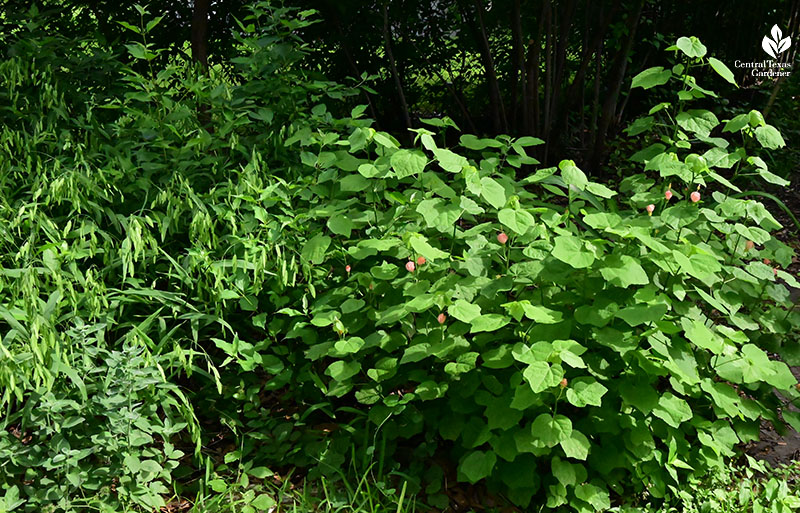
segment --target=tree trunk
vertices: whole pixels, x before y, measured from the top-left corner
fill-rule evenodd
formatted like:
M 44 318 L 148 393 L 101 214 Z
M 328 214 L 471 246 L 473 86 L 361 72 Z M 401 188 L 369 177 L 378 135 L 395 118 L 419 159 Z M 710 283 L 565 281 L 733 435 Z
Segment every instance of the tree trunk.
M 631 15 L 628 25 L 628 36 L 616 57 L 609 79 L 609 87 L 603 105 L 596 135 L 595 143 L 592 151 L 591 170 L 596 173 L 605 151 L 605 139 L 612 121 L 615 117 L 618 98 L 625 78 L 628 59 L 641 16 L 645 0 L 641 0 L 635 13 Z
M 521 11 L 520 0 L 514 0 L 512 10 L 511 18 L 512 40 L 512 72 L 510 76 L 511 84 L 511 115 L 510 126 L 514 131 L 518 131 L 519 127 L 517 113 L 519 109 L 519 92 L 522 91 L 522 96 L 525 97 L 525 83 L 526 79 L 525 66 L 525 54 L 521 22 Z M 523 123 L 527 117 L 526 112 L 527 106 L 523 98 L 522 103 L 522 112 Z
M 472 32 L 475 39 L 484 64 L 486 79 L 489 92 L 490 114 L 494 132 L 499 133 L 507 131 L 507 126 L 504 109 L 494 62 L 492 57 L 488 37 L 483 19 L 482 10 L 483 8 L 481 0 L 474 0 L 474 4 L 476 11 L 477 29 L 472 23 L 466 23 Z M 465 23 L 468 21 L 467 10 L 459 3 Z
M 391 44 L 391 36 L 389 28 L 388 8 L 388 4 L 383 4 L 383 35 L 385 48 L 390 65 L 391 72 L 397 89 L 402 111 L 402 113 L 406 128 L 411 128 L 412 126 L 408 107 L 394 57 Z
M 536 40 L 530 42 L 532 47 L 529 51 L 529 56 L 527 64 L 527 71 L 528 75 L 527 84 L 528 86 L 527 91 L 528 101 L 531 108 L 531 115 L 526 126 L 526 133 L 532 135 L 539 135 L 540 109 L 539 99 L 540 79 L 540 73 L 541 43 L 543 32 L 545 14 L 549 6 L 549 0 L 542 0 L 542 9 L 539 18 L 538 30 Z
M 193 60 L 201 64 L 206 69 L 208 65 L 208 46 L 207 42 L 208 16 L 211 0 L 194 0 L 193 13 L 191 27 L 191 48 Z

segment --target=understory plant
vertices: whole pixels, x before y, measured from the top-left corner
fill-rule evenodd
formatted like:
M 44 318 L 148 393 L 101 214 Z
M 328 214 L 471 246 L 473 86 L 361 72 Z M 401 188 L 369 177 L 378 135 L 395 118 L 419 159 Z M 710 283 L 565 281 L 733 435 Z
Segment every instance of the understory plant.
M 35 50 L 18 42 L 15 57 L 0 65 L 4 81 L 0 159 L 0 377 L 9 436 L 0 437 L 0 489 L 14 492 L 27 512 L 62 503 L 78 511 L 75 501 L 106 485 L 108 509 L 119 503 L 155 508 L 168 483 L 177 496 L 213 490 L 216 471 L 298 464 L 314 475 L 336 476 L 346 461 L 356 461 L 385 488 L 400 474 L 428 504 L 444 508 L 452 480 L 475 484 L 516 504 L 601 512 L 629 493 L 661 498 L 685 479 L 724 467 L 739 444 L 757 438 L 760 420 L 800 425 L 798 415 L 778 408 L 800 395 L 786 363 L 799 355 L 791 333 L 800 323 L 786 286 L 800 287 L 786 271 L 793 251 L 769 234 L 781 226 L 758 200 L 741 194 L 735 182 L 748 173 L 776 182 L 759 155 L 780 146 L 780 134 L 755 112 L 719 124 L 711 110 L 686 109 L 691 102 L 714 103 L 687 70 L 707 64 L 725 78 L 727 67 L 708 58 L 698 40 L 682 37 L 675 46 L 686 64 L 636 77 L 633 86 L 677 84 L 681 91 L 638 126 L 659 140 L 632 158 L 642 169 L 616 184 L 592 180 L 570 159 L 545 168 L 529 155 L 540 139 L 462 135 L 457 146 L 448 149 L 437 131 L 417 128 L 410 147 L 373 127 L 362 106 L 342 115 L 341 101 L 359 90 L 327 82 L 301 66 L 306 47 L 293 35 L 311 16 L 259 3 L 240 28 L 242 54 L 230 69 L 212 68 L 203 74 L 179 59 L 158 70 L 150 65 L 162 51 L 146 43 L 153 21 L 131 28 L 141 40 L 126 46 L 128 67 L 109 70 L 121 91 L 110 96 L 71 86 L 53 61 L 25 59 Z M 48 472 L 25 469 L 17 453 L 34 452 Z M 209 448 L 211 439 L 234 440 L 225 456 Z M 131 403 L 113 412 L 126 385 Z M 121 432 L 118 414 L 139 427 Z M 77 430 L 72 441 L 52 424 Z M 746 141 L 734 150 L 729 131 Z

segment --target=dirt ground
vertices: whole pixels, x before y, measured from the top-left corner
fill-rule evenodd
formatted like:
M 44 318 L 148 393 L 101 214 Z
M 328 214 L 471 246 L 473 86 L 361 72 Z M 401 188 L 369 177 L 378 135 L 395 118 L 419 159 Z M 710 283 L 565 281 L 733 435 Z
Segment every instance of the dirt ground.
M 745 452 L 753 457 L 767 461 L 772 465 L 779 465 L 793 461 L 800 460 L 800 433 L 790 428 L 783 434 L 778 433 L 769 422 L 763 422 L 761 428 L 760 441 L 748 444 L 745 448 Z M 781 209 L 772 204 L 766 197 L 762 201 L 784 228 L 776 233 L 776 237 L 786 244 L 792 246 L 795 250 L 796 254 L 792 264 L 785 270 L 800 279 L 800 234 L 790 217 Z M 794 214 L 796 218 L 800 219 L 800 183 L 795 183 L 792 187 L 774 192 Z M 792 293 L 792 297 L 796 304 L 800 305 L 800 289 L 794 289 Z M 800 367 L 791 367 L 793 374 L 800 380 Z M 788 408 L 798 411 L 798 407 L 788 404 Z M 800 341 L 800 333 L 797 340 Z

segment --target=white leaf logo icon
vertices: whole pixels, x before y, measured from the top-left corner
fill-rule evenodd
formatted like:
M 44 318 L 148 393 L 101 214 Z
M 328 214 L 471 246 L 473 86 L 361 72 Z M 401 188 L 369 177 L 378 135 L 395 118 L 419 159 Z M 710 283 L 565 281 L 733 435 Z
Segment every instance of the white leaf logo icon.
M 772 27 L 771 32 L 772 40 L 769 36 L 765 36 L 762 40 L 762 48 L 766 53 L 775 59 L 777 59 L 779 54 L 780 54 L 787 50 L 791 45 L 790 37 L 782 38 L 783 35 L 781 30 L 776 24 Z

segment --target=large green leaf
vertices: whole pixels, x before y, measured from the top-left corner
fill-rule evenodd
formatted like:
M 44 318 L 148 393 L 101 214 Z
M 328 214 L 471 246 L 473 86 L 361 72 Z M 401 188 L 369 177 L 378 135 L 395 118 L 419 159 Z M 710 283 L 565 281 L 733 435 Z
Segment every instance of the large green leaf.
M 695 133 L 701 136 L 708 137 L 713 129 L 720 124 L 717 118 L 711 111 L 701 109 L 681 112 L 676 116 L 676 121 L 680 127 L 690 132 Z
M 501 209 L 506 203 L 507 199 L 505 189 L 495 180 L 489 177 L 482 177 L 480 180 L 480 185 L 481 189 L 480 194 L 490 205 L 497 209 Z
M 602 275 L 611 285 L 626 288 L 632 285 L 643 285 L 649 283 L 649 278 L 647 274 L 640 264 L 638 260 L 631 256 L 614 254 L 606 257 L 603 262 L 603 267 L 599 268 Z
M 424 236 L 418 235 L 416 236 L 412 236 L 409 241 L 413 249 L 428 260 L 432 262 L 438 259 L 447 259 L 450 255 L 446 252 L 434 247 L 429 244 Z
M 757 139 L 764 148 L 773 149 L 777 149 L 786 146 L 785 142 L 779 131 L 774 127 L 770 125 L 765 125 L 755 128 L 755 134 Z
M 566 396 L 568 401 L 576 407 L 584 407 L 588 405 L 601 406 L 601 402 L 603 395 L 609 390 L 593 378 L 580 378 L 571 381 L 568 385 Z
M 660 67 L 652 67 L 645 70 L 633 77 L 631 88 L 641 87 L 647 89 L 665 84 L 672 75 L 671 71 L 659 66 Z
M 681 37 L 677 40 L 676 45 L 683 53 L 692 58 L 701 58 L 705 56 L 707 52 L 707 48 L 702 44 L 698 38 L 694 36 L 688 37 Z
M 459 299 L 453 304 L 448 307 L 448 311 L 449 315 L 465 323 L 471 323 L 473 320 L 481 315 L 481 310 L 480 306 L 470 303 L 467 300 Z
M 345 362 L 347 361 L 338 360 L 330 364 L 326 370 L 325 373 L 330 376 L 335 380 L 340 381 L 344 381 L 356 375 L 361 369 L 361 363 L 354 361 Z
M 570 419 L 563 415 L 558 415 L 552 416 L 544 412 L 536 418 L 531 426 L 531 433 L 534 438 L 540 440 L 548 447 L 553 447 L 565 440 L 569 439 L 572 432 L 572 423 Z
M 713 332 L 702 322 L 698 320 L 692 320 L 685 318 L 681 318 L 681 324 L 686 334 L 686 338 L 700 348 L 707 349 L 716 354 L 722 354 L 724 350 L 725 345 L 721 336 Z
M 433 151 L 435 157 L 442 169 L 451 173 L 458 173 L 462 171 L 462 168 L 468 164 L 467 159 L 447 149 L 436 148 Z
M 498 215 L 498 220 L 505 226 L 506 226 L 516 233 L 523 235 L 534 225 L 534 217 L 526 211 L 519 209 L 506 209 L 499 210 Z
M 327 250 L 331 243 L 330 237 L 323 235 L 317 235 L 307 241 L 302 250 L 301 257 L 305 260 L 315 265 L 319 265 L 324 261 Z
M 595 259 L 594 254 L 585 249 L 584 245 L 581 239 L 572 235 L 566 236 L 562 235 L 555 237 L 554 246 L 552 253 L 554 257 L 566 263 L 575 268 L 585 268 L 591 266 Z
M 659 400 L 657 405 L 653 410 L 653 414 L 663 420 L 669 425 L 675 428 L 679 427 L 681 423 L 691 420 L 693 416 L 692 411 L 688 403 L 684 400 L 674 395 L 670 392 L 665 392 Z
M 559 442 L 567 457 L 573 458 L 581 460 L 586 460 L 590 450 L 590 442 L 584 434 L 573 429 L 568 437 Z
M 467 479 L 467 481 L 474 484 L 490 475 L 496 463 L 496 454 L 492 451 L 473 451 L 468 454 L 461 462 L 458 467 L 458 471 Z
M 507 317 L 499 314 L 482 314 L 470 321 L 471 326 L 470 333 L 489 332 L 497 330 L 508 324 L 511 320 Z
M 548 388 L 558 385 L 564 374 L 563 369 L 558 365 L 552 365 L 543 361 L 532 361 L 523 371 L 523 376 L 531 388 L 534 393 L 539 393 Z
M 400 149 L 391 156 L 390 162 L 397 178 L 403 178 L 409 176 L 415 176 L 421 174 L 427 162 L 425 155 L 420 150 L 412 150 Z
M 709 57 L 708 61 L 710 65 L 720 76 L 731 84 L 736 85 L 733 73 L 723 62 L 713 57 Z

